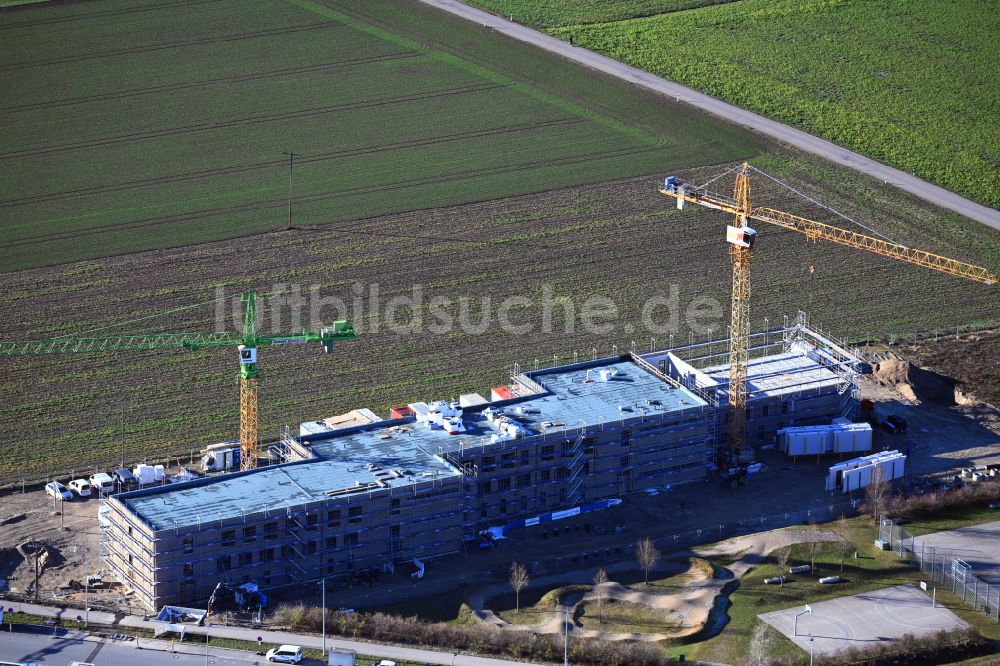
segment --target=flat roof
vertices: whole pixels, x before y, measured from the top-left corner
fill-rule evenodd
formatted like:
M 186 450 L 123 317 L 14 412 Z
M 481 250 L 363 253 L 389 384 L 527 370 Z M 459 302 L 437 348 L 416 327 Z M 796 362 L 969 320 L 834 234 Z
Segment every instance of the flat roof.
M 614 358 L 524 373 L 523 377 L 539 385 L 541 392 L 511 400 L 472 407 L 463 411 L 462 423 L 465 431 L 452 435 L 442 429 L 434 429 L 411 420 L 379 423 L 351 431 L 331 433 L 327 438 L 309 438 L 309 445 L 319 457 L 328 458 L 331 453 L 346 442 L 354 449 L 366 449 L 377 441 L 392 447 L 396 443 L 419 447 L 430 453 L 442 455 L 456 451 L 463 447 L 489 445 L 501 431 L 483 414 L 482 409 L 492 406 L 515 420 L 528 430 L 526 436 L 555 433 L 645 416 L 654 417 L 694 407 L 705 407 L 708 403 L 687 389 L 677 387 L 648 372 L 630 360 Z M 601 370 L 607 374 L 606 381 L 602 381 Z
M 837 386 L 844 380 L 836 373 L 803 351 L 791 351 L 785 353 L 750 359 L 748 363 L 748 394 L 750 398 L 766 396 L 770 397 L 802 391 Z M 701 369 L 702 372 L 716 382 L 721 390 L 728 390 L 730 367 L 728 363 Z
M 267 467 L 252 471 L 205 478 L 181 484 L 161 486 L 118 495 L 117 499 L 156 530 L 229 519 L 259 512 L 283 509 L 326 499 L 331 494 L 344 496 L 389 488 L 407 487 L 417 483 L 460 476 L 459 471 L 439 457 L 422 449 L 417 443 L 399 439 L 381 440 L 376 436 L 359 443 L 347 438 L 337 438 L 335 445 L 323 447 L 322 458 Z
M 650 373 L 629 359 L 588 367 L 589 364 L 531 372 L 525 374 L 544 388 L 547 393 L 534 396 L 521 403 L 526 413 L 517 417 L 525 423 L 538 429 L 543 422 L 564 424 L 565 429 L 601 424 L 644 416 L 658 416 L 695 407 L 706 407 L 708 403 L 688 389 L 676 386 Z M 604 382 L 601 378 L 601 370 L 615 373 Z
M 709 405 L 689 390 L 674 386 L 627 359 L 613 358 L 525 373 L 520 380 L 527 385 L 536 384 L 540 390 L 532 395 L 464 410 L 462 421 L 465 432 L 452 435 L 408 417 L 304 436 L 300 440 L 316 455 L 315 459 L 125 493 L 116 497 L 156 531 L 220 520 L 317 501 L 333 496 L 344 496 L 462 475 L 442 457 L 465 446 L 490 445 L 501 432 L 481 411 L 489 405 L 501 410 L 528 430 L 524 436 L 555 433 L 641 417 L 658 418 L 669 413 Z

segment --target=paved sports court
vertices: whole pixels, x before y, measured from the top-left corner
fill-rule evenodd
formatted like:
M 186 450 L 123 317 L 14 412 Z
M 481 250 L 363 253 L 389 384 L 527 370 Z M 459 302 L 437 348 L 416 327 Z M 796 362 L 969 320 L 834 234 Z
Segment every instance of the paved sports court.
M 898 638 L 907 633 L 918 635 L 935 632 L 941 629 L 955 629 L 970 626 L 949 610 L 941 607 L 932 608 L 932 598 L 915 586 L 902 585 L 812 604 L 812 613 L 799 616 L 797 632 L 794 636 L 794 616 L 805 609 L 801 605 L 760 615 L 760 619 L 775 628 L 808 653 L 811 649 L 817 654 L 831 654 L 853 645 L 862 646 Z
M 935 555 L 937 562 L 946 559 L 958 558 L 970 565 L 971 569 L 980 579 L 993 584 L 1000 584 L 1000 521 L 953 530 L 939 532 L 915 538 L 914 551 L 919 554 L 922 548 L 926 558 L 930 558 L 931 548 L 935 548 Z

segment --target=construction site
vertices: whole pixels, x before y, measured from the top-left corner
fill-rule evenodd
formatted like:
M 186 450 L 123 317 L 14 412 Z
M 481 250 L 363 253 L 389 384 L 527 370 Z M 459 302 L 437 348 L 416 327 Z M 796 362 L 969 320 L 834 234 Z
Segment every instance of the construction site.
M 705 481 L 721 473 L 716 461 L 725 444 L 727 366 L 717 358 L 727 339 L 648 354 L 632 354 L 516 374 L 509 385 L 492 389 L 492 401 L 471 393 L 458 402 L 413 403 L 403 408 L 407 416 L 289 438 L 278 447 L 285 462 L 264 468 L 119 494 L 101 500 L 102 559 L 151 611 L 165 604 L 189 605 L 208 598 L 219 579 L 277 588 L 333 577 L 390 571 L 405 564 L 421 570 L 424 562 L 475 547 L 491 529 L 573 508 L 583 512 L 602 509 L 625 495 Z M 854 379 L 858 363 L 848 349 L 808 328 L 802 316 L 791 328 L 753 335 L 747 399 L 748 429 L 755 443 L 770 441 L 781 427 L 829 422 L 856 412 Z M 753 473 L 751 448 L 736 462 L 742 474 Z
M 243 327 L 238 333 L 165 333 L 0 342 L 0 352 L 12 356 L 179 349 L 237 348 L 239 365 L 239 438 L 203 448 L 199 466 L 142 464 L 107 475 L 97 469 L 89 479 L 97 511 L 69 507 L 86 480 L 46 484 L 61 531 L 70 517 L 69 547 L 55 548 L 25 526 L 30 510 L 6 518 L 0 530 L 34 537 L 3 553 L 0 575 L 21 600 L 58 581 L 57 599 L 156 615 L 167 624 L 156 631 L 176 632 L 176 617 L 196 622 L 231 611 L 259 625 L 271 598 L 286 601 L 313 597 L 318 583 L 338 591 L 340 603 L 375 608 L 412 598 L 412 584 L 430 577 L 424 595 L 481 576 L 486 584 L 468 597 L 478 621 L 509 627 L 488 605 L 496 597 L 495 566 L 514 556 L 529 560 L 544 580 L 578 583 L 588 557 L 624 572 L 633 546 L 622 544 L 639 530 L 678 546 L 851 514 L 868 486 L 880 483 L 949 483 L 957 465 L 975 464 L 967 478 L 989 480 L 1000 468 L 1000 419 L 975 418 L 978 430 L 948 408 L 969 400 L 947 378 L 862 348 L 812 324 L 804 311 L 764 330 L 750 331 L 750 269 L 755 237 L 752 220 L 976 282 L 994 284 L 996 278 L 986 269 L 771 209 L 750 207 L 747 163 L 721 174 L 736 173 L 732 198 L 667 177 L 660 191 L 682 210 L 693 204 L 736 215 L 726 234 L 733 268 L 728 334 L 670 346 L 602 355 L 525 369 L 515 363 L 504 384 L 446 399 L 419 400 L 394 407 L 383 417 L 364 404 L 345 414 L 304 421 L 265 444 L 261 434 L 259 348 L 316 341 L 329 353 L 359 336 L 345 319 L 313 332 L 260 333 L 255 291 L 241 295 Z M 686 619 L 680 627 L 669 623 L 649 641 L 700 635 L 719 623 L 710 606 L 728 594 L 725 579 L 670 562 L 666 569 L 700 581 L 698 603 L 665 597 L 650 603 Z M 801 540 L 830 541 L 831 535 L 763 533 L 742 558 L 756 558 Z M 631 641 L 636 636 L 577 626 L 579 636 Z M 921 432 L 955 430 L 961 437 L 943 438 L 907 434 L 911 421 Z M 919 427 L 933 402 L 941 407 L 931 428 Z M 551 618 L 531 631 L 551 632 L 564 625 Z M 540 543 L 561 530 L 573 543 Z M 740 576 L 753 566 L 740 560 L 731 570 Z M 630 588 L 616 589 L 622 600 L 632 599 Z M 704 552 L 732 553 L 733 544 Z M 581 595 L 573 608 L 595 600 Z M 949 615 L 940 621 L 965 627 Z
M 0 286 L 0 659 L 0 664 L 233 664 L 279 661 L 332 666 L 787 664 L 993 663 L 1000 640 L 1000 311 L 995 122 L 988 116 L 993 34 L 983 2 L 927 8 L 869 7 L 864 3 L 455 0 L 0 0 L 7 104 L 0 106 Z

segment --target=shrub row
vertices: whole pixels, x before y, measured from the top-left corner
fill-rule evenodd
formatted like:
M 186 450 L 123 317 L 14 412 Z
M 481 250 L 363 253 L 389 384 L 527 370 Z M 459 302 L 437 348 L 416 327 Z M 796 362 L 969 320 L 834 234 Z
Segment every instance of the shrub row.
M 984 481 L 949 490 L 933 492 L 921 495 L 903 496 L 894 496 L 887 499 L 884 508 L 886 515 L 901 518 L 913 519 L 930 516 L 946 510 L 986 504 L 993 502 L 1000 502 L 1000 483 L 992 481 Z
M 997 652 L 993 642 L 979 635 L 973 627 L 960 630 L 942 630 L 934 634 L 918 637 L 908 634 L 896 641 L 880 643 L 872 647 L 852 647 L 830 656 L 817 657 L 815 663 L 819 666 L 923 666 L 957 662 Z
M 563 657 L 563 637 L 559 635 L 540 635 L 525 631 L 509 631 L 487 624 L 451 625 L 429 622 L 416 617 L 404 617 L 381 613 L 354 613 L 344 614 L 327 611 L 327 631 L 331 634 L 350 638 L 493 655 L 515 659 L 560 662 Z M 663 666 L 674 663 L 658 646 L 639 642 L 611 642 L 574 638 L 569 642 L 569 658 L 572 663 L 593 666 Z M 272 618 L 276 622 L 298 630 L 319 631 L 322 625 L 322 609 L 301 604 L 278 606 Z

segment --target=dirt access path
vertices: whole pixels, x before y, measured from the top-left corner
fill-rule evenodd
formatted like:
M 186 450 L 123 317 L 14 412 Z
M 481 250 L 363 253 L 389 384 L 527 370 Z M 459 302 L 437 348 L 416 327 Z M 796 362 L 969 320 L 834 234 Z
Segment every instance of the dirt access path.
M 784 143 L 881 180 L 930 203 L 951 210 L 1000 231 L 1000 212 L 965 198 L 955 193 L 822 139 L 670 81 L 583 48 L 572 46 L 561 40 L 454 0 L 420 0 L 425 3 L 495 30 L 510 37 L 560 55 L 570 60 L 664 95 L 778 140 Z
M 655 633 L 609 632 L 583 628 L 573 619 L 564 624 L 564 617 L 574 618 L 581 604 L 598 600 L 594 588 L 585 593 L 568 594 L 538 623 L 530 625 L 508 623 L 486 607 L 487 600 L 509 592 L 509 585 L 499 584 L 483 588 L 466 598 L 478 620 L 506 629 L 547 634 L 569 632 L 578 637 L 606 640 L 628 640 L 657 641 L 696 634 L 706 625 L 715 600 L 728 583 L 741 577 L 758 564 L 773 550 L 797 543 L 816 541 L 832 541 L 838 538 L 833 533 L 782 529 L 739 537 L 687 552 L 670 554 L 670 558 L 655 569 L 657 573 L 684 573 L 692 577 L 683 591 L 667 593 L 639 591 L 613 581 L 602 584 L 604 598 L 642 605 L 682 620 L 676 631 Z M 706 558 L 740 556 L 735 562 L 709 578 L 694 565 L 686 571 L 675 560 L 687 556 Z M 566 585 L 590 584 L 597 569 L 587 569 L 536 579 L 533 586 L 554 588 Z M 637 568 L 634 562 L 620 562 L 605 568 L 610 576 Z

